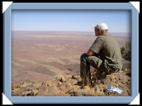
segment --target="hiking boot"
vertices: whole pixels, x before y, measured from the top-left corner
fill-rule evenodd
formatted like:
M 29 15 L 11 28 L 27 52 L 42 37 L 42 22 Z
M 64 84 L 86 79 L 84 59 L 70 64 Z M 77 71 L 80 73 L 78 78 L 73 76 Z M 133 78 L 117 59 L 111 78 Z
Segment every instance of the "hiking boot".
M 88 81 L 82 81 L 82 85 L 81 88 L 84 88 L 84 86 L 88 86 L 92 87 L 92 85 L 93 85 L 91 81 L 90 80 Z

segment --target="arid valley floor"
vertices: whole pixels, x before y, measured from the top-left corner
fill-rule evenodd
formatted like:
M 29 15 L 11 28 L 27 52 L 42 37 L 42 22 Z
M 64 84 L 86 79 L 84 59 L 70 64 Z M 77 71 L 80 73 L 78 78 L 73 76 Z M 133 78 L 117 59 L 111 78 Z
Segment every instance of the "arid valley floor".
M 12 95 L 24 95 L 22 96 L 31 95 L 63 95 L 61 96 L 70 95 L 72 96 L 77 95 L 81 95 L 80 93 L 74 93 L 76 92 L 74 91 L 79 92 L 80 90 L 78 82 L 80 80 L 79 76 L 80 68 L 80 55 L 88 50 L 88 49 L 94 41 L 96 36 L 92 33 L 71 33 L 45 32 L 30 32 L 18 31 L 12 33 L 12 89 Z M 86 88 L 89 91 L 83 91 L 87 93 L 82 95 L 106 95 L 105 93 L 102 93 L 107 84 L 111 84 L 115 86 L 119 86 L 123 87 L 125 93 L 122 95 L 130 95 L 131 78 L 130 77 L 130 69 L 126 69 L 126 70 L 113 75 L 106 78 L 108 80 L 105 80 L 98 84 L 98 88 L 94 87 L 89 90 Z M 125 37 L 117 37 L 118 41 L 121 42 L 121 45 L 125 43 L 125 41 L 129 38 Z

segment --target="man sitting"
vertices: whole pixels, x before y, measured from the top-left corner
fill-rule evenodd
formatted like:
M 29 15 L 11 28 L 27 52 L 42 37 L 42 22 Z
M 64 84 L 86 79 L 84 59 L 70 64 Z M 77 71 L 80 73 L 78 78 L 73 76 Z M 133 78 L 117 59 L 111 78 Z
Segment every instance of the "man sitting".
M 90 85 L 92 84 L 91 79 L 90 66 L 92 66 L 98 70 L 96 71 L 100 73 L 105 72 L 107 74 L 113 72 L 115 72 L 121 70 L 122 66 L 121 57 L 121 53 L 120 48 L 118 43 L 112 36 L 108 34 L 108 26 L 104 23 L 102 23 L 95 26 L 95 34 L 97 37 L 93 44 L 92 45 L 87 52 L 88 53 L 83 53 L 80 58 L 80 76 L 82 80 L 82 86 Z M 99 76 L 98 77 L 99 79 Z

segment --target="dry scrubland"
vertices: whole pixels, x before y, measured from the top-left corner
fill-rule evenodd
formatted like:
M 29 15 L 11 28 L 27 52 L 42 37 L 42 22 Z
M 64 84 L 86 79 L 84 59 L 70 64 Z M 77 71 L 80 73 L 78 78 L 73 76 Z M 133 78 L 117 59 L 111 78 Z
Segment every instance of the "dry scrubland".
M 87 51 L 90 46 L 93 42 L 95 38 L 93 33 L 69 33 L 65 32 L 60 33 L 56 32 L 43 32 L 13 32 L 12 37 L 12 95 L 24 95 L 22 96 L 31 95 L 53 95 L 57 96 L 59 95 L 66 96 L 70 95 L 71 96 L 90 95 L 94 96 L 101 95 L 112 95 L 105 92 L 105 87 L 109 84 L 120 87 L 124 89 L 124 93 L 121 95 L 131 95 L 130 90 L 131 82 L 131 78 L 130 61 L 124 61 L 124 69 L 117 73 L 111 75 L 107 75 L 106 79 L 101 80 L 101 81 L 96 83 L 94 87 L 92 88 L 87 87 L 83 89 L 80 88 L 80 79 L 79 75 L 80 67 L 80 56 L 83 52 Z M 121 46 L 125 44 L 129 39 L 125 37 L 117 37 L 117 39 L 121 45 Z

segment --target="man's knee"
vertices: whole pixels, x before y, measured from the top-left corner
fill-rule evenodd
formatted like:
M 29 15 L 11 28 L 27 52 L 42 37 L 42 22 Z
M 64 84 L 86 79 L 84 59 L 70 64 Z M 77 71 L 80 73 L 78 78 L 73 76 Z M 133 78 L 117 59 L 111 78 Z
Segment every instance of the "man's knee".
M 88 59 L 89 62 L 93 67 L 98 68 L 101 66 L 102 62 L 103 61 L 99 58 L 95 56 L 89 56 Z
M 80 61 L 83 62 L 85 62 L 85 64 L 88 60 L 88 55 L 85 53 L 83 53 L 80 57 Z

